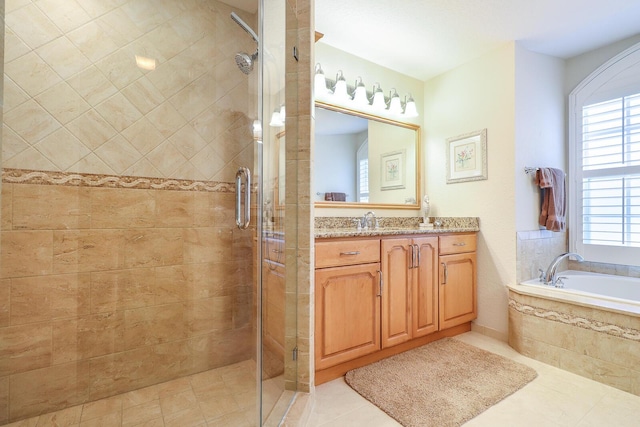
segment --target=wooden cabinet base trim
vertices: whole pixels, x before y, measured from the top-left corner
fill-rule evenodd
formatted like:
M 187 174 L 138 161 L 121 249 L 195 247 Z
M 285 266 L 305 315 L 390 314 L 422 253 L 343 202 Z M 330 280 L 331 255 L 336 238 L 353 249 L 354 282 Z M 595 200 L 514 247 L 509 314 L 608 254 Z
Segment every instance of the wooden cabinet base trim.
M 380 350 L 370 354 L 315 372 L 315 385 L 319 385 L 340 377 L 350 370 L 370 364 L 380 360 L 429 343 L 447 337 L 452 337 L 467 332 L 471 330 L 471 321 L 463 324 L 402 343 L 398 345 Z

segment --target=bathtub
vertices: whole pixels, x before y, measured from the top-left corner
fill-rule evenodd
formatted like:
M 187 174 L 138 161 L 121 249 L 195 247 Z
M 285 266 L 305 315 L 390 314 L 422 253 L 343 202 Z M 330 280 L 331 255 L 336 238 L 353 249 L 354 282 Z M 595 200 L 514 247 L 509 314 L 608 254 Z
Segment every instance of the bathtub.
M 565 278 L 563 288 L 555 288 L 544 284 L 536 279 L 508 286 L 509 298 L 509 345 L 524 355 L 635 394 L 640 396 L 640 278 L 633 278 L 568 270 L 557 274 Z

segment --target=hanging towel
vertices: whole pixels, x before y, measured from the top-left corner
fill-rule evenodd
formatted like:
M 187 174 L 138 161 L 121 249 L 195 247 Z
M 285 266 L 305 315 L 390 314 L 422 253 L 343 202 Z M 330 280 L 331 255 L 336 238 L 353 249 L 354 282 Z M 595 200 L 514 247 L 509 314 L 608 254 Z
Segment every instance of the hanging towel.
M 333 201 L 342 201 L 342 202 L 346 201 L 346 193 L 340 192 L 334 192 L 332 193 L 333 197 Z
M 541 211 L 539 218 L 539 224 L 546 227 L 547 230 L 554 231 L 564 231 L 566 227 L 566 217 L 565 219 L 566 205 L 565 174 L 562 170 L 554 168 L 539 168 L 536 173 L 535 183 L 543 190 L 543 201 Z
M 325 201 L 346 201 L 346 193 L 338 192 L 329 192 L 325 193 Z

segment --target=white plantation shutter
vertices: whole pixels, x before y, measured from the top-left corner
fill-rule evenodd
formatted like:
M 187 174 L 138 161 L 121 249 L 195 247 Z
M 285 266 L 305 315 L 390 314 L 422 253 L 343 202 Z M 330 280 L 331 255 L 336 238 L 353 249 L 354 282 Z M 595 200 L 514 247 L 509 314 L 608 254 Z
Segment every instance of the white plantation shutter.
M 357 202 L 369 202 L 369 176 L 368 153 L 368 139 L 359 148 L 357 152 L 357 163 L 356 167 L 357 175 L 356 179 L 357 187 Z
M 582 183 L 582 214 L 577 220 L 582 223 L 582 246 L 595 245 L 640 248 L 640 93 L 588 105 L 582 107 L 581 149 L 577 153 L 581 158 L 581 170 L 577 171 Z

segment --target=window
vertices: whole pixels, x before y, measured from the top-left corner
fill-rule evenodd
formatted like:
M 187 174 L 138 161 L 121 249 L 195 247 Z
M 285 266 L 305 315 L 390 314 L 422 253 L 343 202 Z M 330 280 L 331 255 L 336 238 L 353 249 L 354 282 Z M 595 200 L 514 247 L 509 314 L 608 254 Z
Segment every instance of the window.
M 637 63 L 640 56 L 640 45 L 630 49 L 631 55 L 622 54 L 606 64 L 589 77 L 572 94 L 570 103 L 572 123 L 570 135 L 570 176 L 574 178 L 570 185 L 570 204 L 571 218 L 570 249 L 582 254 L 587 260 L 617 264 L 640 265 L 640 71 L 634 63 L 630 65 L 626 60 L 635 54 Z
M 357 202 L 369 202 L 369 178 L 368 155 L 368 140 L 366 140 L 357 150 L 357 163 L 356 167 L 357 175 L 356 184 L 357 182 Z
M 583 242 L 587 244 L 616 245 L 640 247 L 640 93 L 626 97 L 618 98 L 583 107 L 582 122 L 582 222 Z

